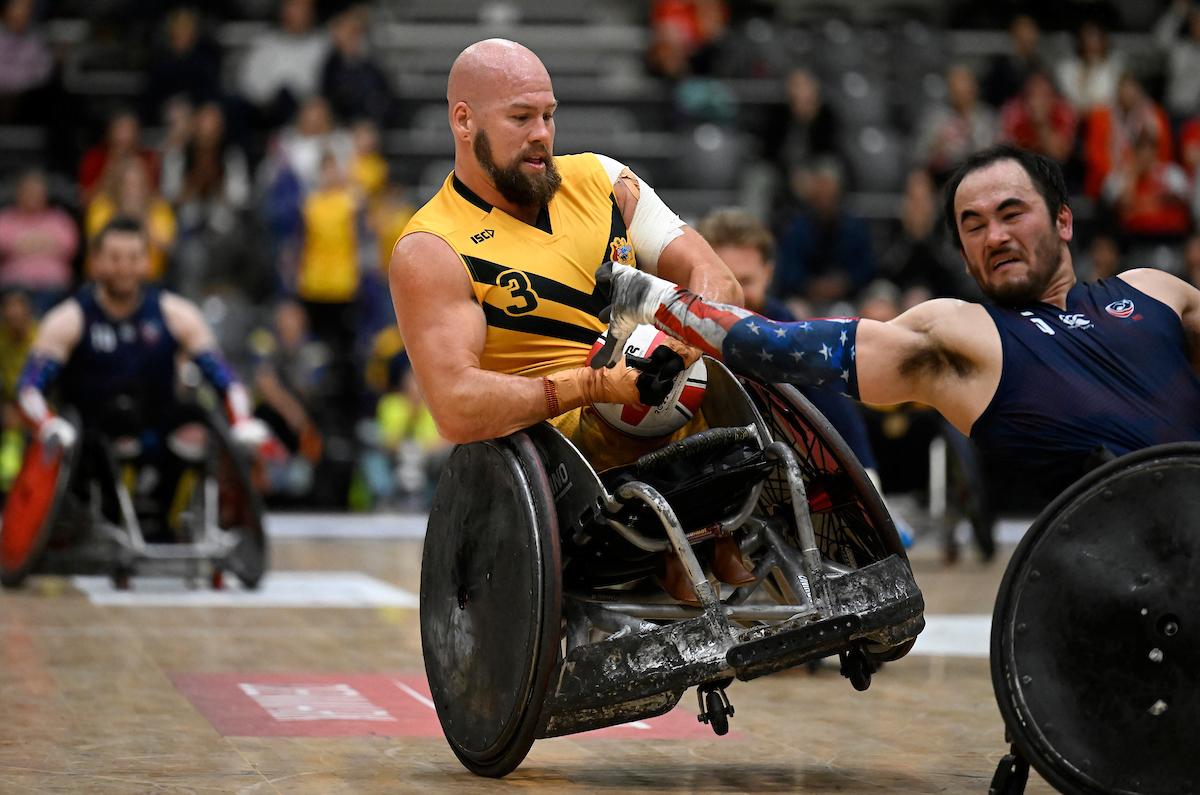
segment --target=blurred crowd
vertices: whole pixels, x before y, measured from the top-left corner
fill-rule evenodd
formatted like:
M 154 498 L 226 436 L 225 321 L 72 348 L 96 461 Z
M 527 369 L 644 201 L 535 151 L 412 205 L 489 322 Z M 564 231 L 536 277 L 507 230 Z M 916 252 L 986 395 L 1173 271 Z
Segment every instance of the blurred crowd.
M 270 25 L 257 27 L 232 69 L 213 32 L 226 13 L 222 4 L 115 3 L 139 21 L 128 45 L 141 47 L 144 71 L 137 100 L 112 111 L 87 142 L 63 84 L 63 55 L 44 33 L 59 3 L 5 0 L 0 25 L 0 125 L 41 128 L 46 155 L 0 185 L 0 376 L 7 400 L 39 316 L 88 277 L 88 239 L 116 214 L 141 218 L 150 234 L 154 280 L 200 303 L 285 448 L 270 466 L 267 486 L 276 504 L 363 507 L 420 503 L 428 497 L 432 467 L 444 448 L 421 405 L 393 319 L 385 274 L 391 247 L 422 197 L 395 179 L 380 142 L 387 132 L 408 127 L 410 112 L 371 42 L 372 6 L 285 0 L 270 4 Z M 777 36 L 774 4 L 702 0 L 653 0 L 640 11 L 647 33 L 645 72 L 674 91 L 683 113 L 732 125 L 751 139 L 767 197 L 757 213 L 770 229 L 773 266 L 764 279 L 768 303 L 796 315 L 859 314 L 883 321 L 932 296 L 978 297 L 944 231 L 938 188 L 969 153 L 1002 140 L 1053 156 L 1066 168 L 1080 221 L 1076 249 L 1082 278 L 1103 278 L 1128 267 L 1157 266 L 1200 281 L 1200 7 L 1184 0 L 1161 4 L 1147 30 L 1157 56 L 1139 70 L 1112 40 L 1121 16 L 1104 2 L 1069 2 L 1070 14 L 1009 13 L 971 20 L 972 3 L 954 23 L 1008 30 L 1005 53 L 950 64 L 901 109 L 877 74 L 831 60 L 813 64 L 754 42 Z M 764 113 L 736 117 L 737 92 L 721 80 L 771 77 L 781 88 Z M 881 190 L 871 177 L 892 170 L 894 207 L 883 235 L 851 198 Z M 1059 57 L 1046 54 L 1045 26 L 1069 29 L 1074 48 Z M 13 476 L 15 424 L 9 410 L 0 458 L 0 478 Z M 843 21 L 830 20 L 824 34 L 835 42 L 852 33 Z M 903 135 L 876 130 L 875 104 Z M 865 141 L 860 158 L 846 141 Z

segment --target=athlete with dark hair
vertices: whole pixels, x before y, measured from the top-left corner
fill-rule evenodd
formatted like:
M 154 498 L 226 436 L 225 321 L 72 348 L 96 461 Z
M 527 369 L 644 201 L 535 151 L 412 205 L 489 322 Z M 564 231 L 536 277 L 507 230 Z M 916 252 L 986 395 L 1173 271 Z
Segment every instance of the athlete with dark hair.
M 99 232 L 93 244 L 94 280 L 48 313 L 40 326 L 17 386 L 17 401 L 23 417 L 34 428 L 43 445 L 68 447 L 76 442 L 77 429 L 51 409 L 45 395 L 57 385 L 60 405 L 71 405 L 80 413 L 83 426 L 107 430 L 117 401 L 126 403 L 123 422 L 139 424 L 138 433 L 167 421 L 178 402 L 175 397 L 177 359 L 188 356 L 224 400 L 234 440 L 249 448 L 267 440 L 266 426 L 252 416 L 248 395 L 217 349 L 215 339 L 197 306 L 183 298 L 144 283 L 150 256 L 145 232 L 137 220 L 117 217 Z
M 606 264 L 597 277 L 612 287 L 609 343 L 592 362 L 602 367 L 637 323 L 650 323 L 724 361 L 736 371 L 767 381 L 824 386 L 877 405 L 913 401 L 930 405 L 976 442 L 987 457 L 1050 498 L 1098 460 L 1171 441 L 1200 440 L 1200 384 L 1193 367 L 1200 362 L 1200 291 L 1175 277 L 1154 269 L 1136 269 L 1089 284 L 1076 281 L 1069 245 L 1074 223 L 1061 171 L 1053 160 L 1016 148 L 1001 145 L 976 154 L 959 168 L 946 187 L 946 219 L 969 272 L 992 302 L 984 305 L 946 298 L 924 302 L 887 323 L 849 318 L 776 323 L 735 306 L 709 302 L 689 290 L 632 269 Z

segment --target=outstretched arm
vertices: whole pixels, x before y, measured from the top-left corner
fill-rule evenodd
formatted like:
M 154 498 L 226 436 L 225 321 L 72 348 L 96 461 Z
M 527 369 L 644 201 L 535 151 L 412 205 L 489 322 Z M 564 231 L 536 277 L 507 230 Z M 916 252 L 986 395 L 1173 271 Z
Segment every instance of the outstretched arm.
M 850 318 L 814 319 L 785 324 L 770 320 L 742 308 L 711 302 L 669 282 L 621 266 L 605 265 L 598 274 L 598 281 L 612 287 L 609 342 L 593 361 L 593 366 L 602 366 L 638 323 L 649 323 L 727 363 L 735 371 L 768 382 L 784 382 L 832 389 L 864 401 L 883 404 L 916 401 L 935 407 L 961 429 L 968 429 L 985 407 L 999 378 L 1000 356 L 998 335 L 981 307 L 950 299 L 931 300 L 887 323 Z

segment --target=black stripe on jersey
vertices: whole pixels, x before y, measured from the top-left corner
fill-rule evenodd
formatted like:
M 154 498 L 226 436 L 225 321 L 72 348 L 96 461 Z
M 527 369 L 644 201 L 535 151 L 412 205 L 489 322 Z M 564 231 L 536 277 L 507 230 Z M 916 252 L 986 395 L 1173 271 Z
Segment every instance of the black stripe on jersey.
M 591 345 L 602 332 L 571 323 L 538 316 L 531 314 L 512 316 L 497 307 L 486 303 L 482 306 L 488 325 L 498 328 Z
M 452 174 L 452 187 L 460 196 L 473 205 L 485 212 L 491 212 L 495 207 L 480 197 L 463 183 L 456 174 Z M 543 205 L 540 210 L 533 226 L 538 229 L 548 234 L 553 234 L 550 217 L 547 205 Z
M 608 239 L 598 264 L 600 265 L 612 259 L 611 242 L 615 237 L 628 237 L 627 229 L 614 193 L 610 193 L 611 207 L 611 217 L 610 230 Z
M 552 279 L 529 272 L 523 272 L 529 280 L 532 289 L 540 299 L 552 301 L 574 308 L 591 315 L 598 316 L 600 311 L 609 304 L 609 300 L 597 293 L 595 288 L 591 294 L 577 290 Z M 494 286 L 500 274 L 514 269 L 483 259 L 466 255 L 462 255 L 473 278 L 477 282 Z
M 456 174 L 452 174 L 452 186 L 457 193 L 468 202 L 485 212 L 490 212 L 493 208 L 493 206 L 480 197 L 459 180 Z

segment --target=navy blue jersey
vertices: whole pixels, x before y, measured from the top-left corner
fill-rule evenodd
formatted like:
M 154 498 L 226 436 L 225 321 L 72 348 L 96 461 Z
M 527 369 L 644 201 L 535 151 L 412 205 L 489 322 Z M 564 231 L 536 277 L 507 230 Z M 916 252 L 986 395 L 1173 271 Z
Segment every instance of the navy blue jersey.
M 1092 283 L 1076 283 L 1068 293 L 1065 310 L 1039 302 L 1020 309 L 985 306 L 999 330 L 1003 356 L 1001 380 L 990 404 L 974 424 L 970 434 L 993 466 L 999 466 L 1046 498 L 1055 495 L 1085 472 L 1085 462 L 1103 448 L 1117 456 L 1160 443 L 1200 440 L 1200 381 L 1193 371 L 1180 317 L 1170 308 L 1116 277 Z
M 97 302 L 95 285 L 89 284 L 81 288 L 74 297 L 83 312 L 83 329 L 81 339 L 65 364 L 60 379 L 60 401 L 78 408 L 85 421 L 103 417 L 113 410 L 118 398 L 124 399 L 124 410 L 135 412 L 141 422 L 152 423 L 157 416 L 175 404 L 176 355 L 180 346 L 168 329 L 160 304 L 161 291 L 154 287 L 143 287 L 141 304 L 133 314 L 122 320 L 112 319 Z

